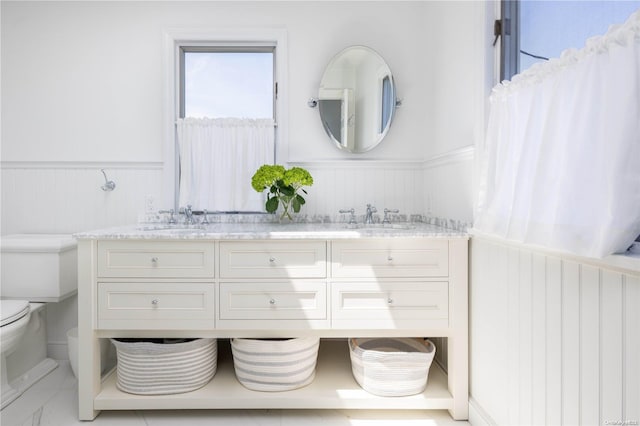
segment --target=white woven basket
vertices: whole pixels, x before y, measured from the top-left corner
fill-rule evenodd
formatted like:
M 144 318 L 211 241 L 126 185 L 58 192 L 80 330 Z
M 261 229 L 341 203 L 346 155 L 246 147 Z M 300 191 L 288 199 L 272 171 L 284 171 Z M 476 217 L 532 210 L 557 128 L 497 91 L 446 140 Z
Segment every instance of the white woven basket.
M 122 391 L 134 394 L 149 395 L 173 394 L 193 391 L 207 384 L 215 374 L 217 367 L 217 339 L 198 339 L 187 341 L 178 341 L 174 343 L 168 340 L 163 343 L 158 343 L 147 341 L 131 342 L 112 339 L 117 351 L 117 388 Z
M 312 382 L 315 376 L 315 371 L 319 346 L 319 338 L 298 338 L 278 340 L 243 339 L 235 338 L 231 341 L 236 376 L 240 383 L 248 389 L 260 391 L 285 391 L 299 388 L 307 385 Z
M 362 388 L 370 393 L 381 396 L 404 396 L 417 394 L 423 392 L 427 383 L 429 369 L 435 355 L 435 345 L 430 341 L 421 339 L 403 338 L 350 338 L 349 342 L 352 371 L 355 379 Z

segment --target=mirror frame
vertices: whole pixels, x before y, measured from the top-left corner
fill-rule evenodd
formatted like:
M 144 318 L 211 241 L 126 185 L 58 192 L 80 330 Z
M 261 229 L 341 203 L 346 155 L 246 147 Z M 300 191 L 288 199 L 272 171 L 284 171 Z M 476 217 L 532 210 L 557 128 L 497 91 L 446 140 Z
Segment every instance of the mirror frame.
M 391 69 L 383 57 L 370 47 L 362 45 L 353 45 L 345 48 L 333 56 L 325 68 L 320 82 L 320 86 L 318 90 L 318 97 L 311 106 L 317 106 L 318 108 L 323 128 L 330 139 L 337 148 L 343 151 L 354 154 L 361 154 L 370 151 L 378 146 L 384 139 L 388 133 L 395 116 L 395 111 L 398 106 L 396 85 Z M 329 127 L 323 117 L 322 110 L 322 101 L 321 92 L 326 81 L 326 77 L 336 63 L 342 59 L 345 55 L 354 50 L 363 50 L 383 64 L 389 72 L 383 77 L 388 77 L 390 84 L 390 92 L 389 96 L 391 105 L 390 106 L 388 119 L 384 128 L 371 143 L 367 144 L 362 148 L 353 149 L 342 143 L 338 140 Z M 338 90 L 336 89 L 327 89 L 330 90 Z M 356 140 L 357 142 L 357 135 L 355 135 Z M 383 96 L 381 93 L 381 101 Z M 381 91 L 383 90 L 381 85 Z

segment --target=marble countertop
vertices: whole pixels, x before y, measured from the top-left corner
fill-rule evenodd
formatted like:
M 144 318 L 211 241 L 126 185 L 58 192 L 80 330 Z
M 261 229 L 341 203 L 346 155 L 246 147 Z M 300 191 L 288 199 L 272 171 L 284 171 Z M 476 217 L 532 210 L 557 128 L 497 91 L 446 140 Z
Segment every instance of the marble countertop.
M 200 225 L 193 225 L 143 224 L 102 229 L 74 234 L 76 239 L 156 239 L 189 240 L 211 239 L 218 240 L 249 239 L 346 239 L 369 238 L 414 238 L 421 237 L 444 238 L 468 238 L 468 233 L 422 223 L 397 223 L 389 225 L 376 224 L 372 225 L 349 225 L 345 223 L 217 223 L 204 226 Z

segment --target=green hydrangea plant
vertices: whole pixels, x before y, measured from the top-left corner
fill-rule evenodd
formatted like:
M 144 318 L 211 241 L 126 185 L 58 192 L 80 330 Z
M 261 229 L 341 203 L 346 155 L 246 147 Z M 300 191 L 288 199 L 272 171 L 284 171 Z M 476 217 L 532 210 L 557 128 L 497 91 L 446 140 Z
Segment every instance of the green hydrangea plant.
M 293 167 L 287 170 L 282 165 L 262 165 L 252 177 L 251 185 L 258 193 L 268 189 L 265 207 L 266 211 L 273 214 L 278 208 L 281 203 L 283 207 L 283 212 L 279 218 L 283 219 L 287 216 L 291 221 L 290 207 L 296 213 L 300 212 L 301 207 L 306 202 L 303 196 L 298 193 L 298 190 L 302 191 L 306 196 L 307 192 L 301 187 L 313 185 L 313 178 L 307 170 L 299 167 Z

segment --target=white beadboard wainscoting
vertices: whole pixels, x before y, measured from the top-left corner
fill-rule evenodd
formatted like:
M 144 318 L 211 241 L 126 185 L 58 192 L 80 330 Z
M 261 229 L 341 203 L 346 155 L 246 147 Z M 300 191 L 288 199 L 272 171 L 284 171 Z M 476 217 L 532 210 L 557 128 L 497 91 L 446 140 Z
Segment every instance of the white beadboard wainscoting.
M 469 146 L 434 156 L 428 159 L 386 161 L 382 160 L 349 160 L 292 162 L 288 165 L 307 168 L 314 178 L 314 185 L 306 190 L 310 193 L 303 211 L 308 215 L 319 216 L 325 215 L 334 218 L 340 209 L 354 208 L 358 216 L 364 215 L 366 204 L 373 204 L 381 217 L 384 208 L 400 210 L 400 215 L 418 215 L 445 218 L 468 223 L 472 223 L 472 189 L 474 146 Z
M 138 215 L 145 211 L 145 196 L 153 197 L 158 208 L 166 208 L 161 204 L 162 163 L 128 163 L 124 162 L 104 163 L 82 162 L 2 162 L 2 234 L 19 233 L 73 233 L 93 229 L 135 223 L 138 219 Z M 104 191 L 100 188 L 106 182 L 100 169 L 104 169 L 109 179 L 115 182 L 117 187 L 112 191 Z
M 306 189 L 309 195 L 305 197 L 307 202 L 303 208 L 303 214 L 338 218 L 340 209 L 355 209 L 355 213 L 358 217 L 365 214 L 367 203 L 377 207 L 378 214 L 382 218 L 384 208 L 398 209 L 401 215 L 423 214 L 424 210 L 423 161 L 378 161 L 364 160 L 360 161 L 338 160 L 337 161 L 291 162 L 289 166 L 305 167 L 314 178 L 314 185 Z
M 2 234 L 17 233 L 71 233 L 106 227 L 135 223 L 145 211 L 145 197 L 152 196 L 156 210 L 172 208 L 164 204 L 163 173 L 162 163 L 111 163 L 73 162 L 66 163 L 26 162 L 2 162 Z M 336 218 L 340 209 L 354 208 L 357 215 L 363 215 L 368 202 L 377 207 L 380 217 L 384 208 L 399 209 L 401 215 L 424 214 L 423 200 L 424 186 L 422 161 L 343 161 L 296 163 L 288 164 L 307 168 L 314 178 L 314 185 L 308 188 L 307 204 L 303 207 L 302 214 Z M 109 179 L 117 183 L 114 191 L 106 192 L 101 189 L 105 179 L 100 171 L 104 167 Z
M 166 195 L 163 186 L 163 166 L 161 162 L 136 163 L 116 162 L 108 163 L 86 162 L 2 162 L 2 234 L 17 233 L 71 233 L 106 227 L 135 223 L 145 211 L 145 198 L 152 197 L 155 210 L 172 208 L 165 203 Z M 466 196 L 471 190 L 473 147 L 443 154 L 426 161 L 377 161 L 343 160 L 335 161 L 293 162 L 288 165 L 308 168 L 314 179 L 314 185 L 308 188 L 307 202 L 301 213 L 311 216 L 325 216 L 335 220 L 340 209 L 354 208 L 359 216 L 364 215 L 367 203 L 376 206 L 381 217 L 384 208 L 398 209 L 401 215 L 429 215 L 467 222 L 471 221 L 471 203 L 463 200 L 473 198 Z M 117 183 L 114 191 L 106 192 L 101 189 L 105 179 L 99 169 L 104 169 L 109 179 Z
M 471 244 L 470 319 L 470 388 L 472 417 L 484 413 L 483 422 L 503 425 L 567 425 L 640 424 L 640 269 L 611 268 L 606 263 L 545 252 L 493 239 L 473 236 Z

